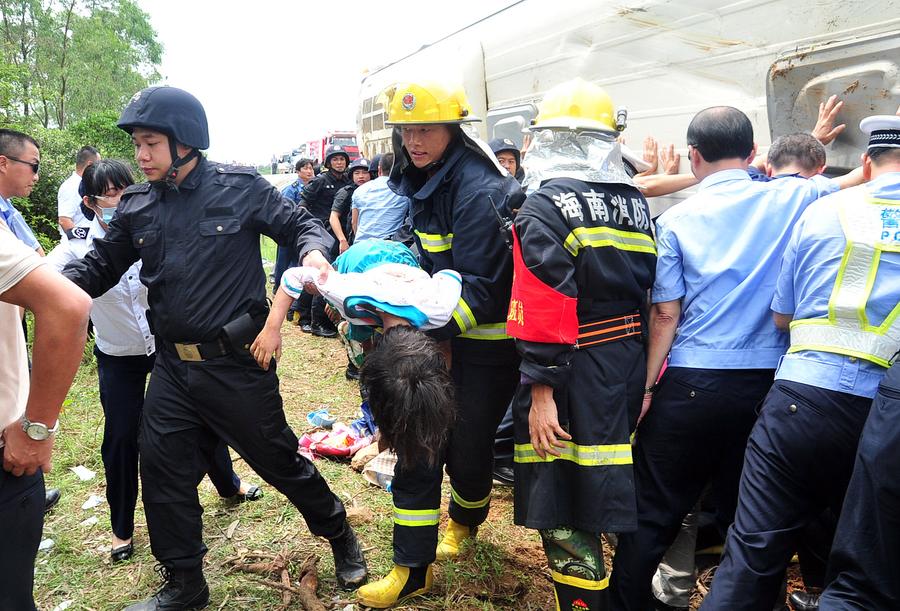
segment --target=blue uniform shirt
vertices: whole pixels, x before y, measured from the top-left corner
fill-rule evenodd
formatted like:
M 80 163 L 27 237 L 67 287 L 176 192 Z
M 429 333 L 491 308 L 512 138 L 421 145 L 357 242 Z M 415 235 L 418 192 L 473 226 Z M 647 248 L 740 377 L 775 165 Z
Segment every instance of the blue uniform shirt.
M 282 196 L 290 200 L 295 204 L 299 204 L 301 199 L 301 195 L 304 185 L 298 178 L 294 182 L 283 188 L 281 192 Z
M 844 252 L 846 242 L 832 198 L 827 197 L 810 206 L 798 222 L 786 250 L 771 309 L 782 314 L 793 314 L 794 319 L 827 318 L 829 301 Z M 775 378 L 782 379 L 865 397 L 874 397 L 886 369 L 868 361 L 833 353 L 814 351 L 803 351 L 784 355 Z M 873 288 L 867 303 L 867 315 L 871 325 L 881 324 L 898 302 L 900 275 L 900 253 L 883 252 Z M 900 171 L 880 176 L 861 188 L 876 198 L 900 200 Z
M 774 369 L 788 347 L 788 335 L 777 330 L 771 318 L 770 306 L 782 256 L 794 224 L 809 204 L 823 195 L 839 189 L 834 181 L 821 176 L 808 179 L 788 177 L 766 183 L 752 181 L 745 170 L 722 170 L 707 177 L 699 184 L 698 193 L 661 215 L 657 221 L 657 239 L 658 257 L 652 301 L 656 303 L 682 299 L 682 316 L 670 356 L 670 366 L 717 369 Z
M 39 247 L 39 243 L 30 227 L 28 226 L 21 213 L 7 200 L 0 196 L 0 216 L 14 235 L 28 247 L 35 250 Z

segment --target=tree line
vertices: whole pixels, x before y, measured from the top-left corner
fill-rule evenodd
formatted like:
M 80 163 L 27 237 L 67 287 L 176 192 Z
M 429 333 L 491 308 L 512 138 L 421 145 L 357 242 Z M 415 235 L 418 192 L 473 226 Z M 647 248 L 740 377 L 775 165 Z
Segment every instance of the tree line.
M 46 250 L 60 238 L 56 229 L 56 195 L 59 185 L 73 171 L 75 154 L 82 145 L 95 146 L 103 156 L 130 160 L 133 155 L 128 135 L 114 127 L 120 111 L 135 92 L 161 79 L 158 71 L 163 49 L 148 17 L 133 0 L 0 0 L 0 126 L 21 130 L 35 137 L 41 145 L 41 178 L 29 199 L 14 202 L 37 234 Z

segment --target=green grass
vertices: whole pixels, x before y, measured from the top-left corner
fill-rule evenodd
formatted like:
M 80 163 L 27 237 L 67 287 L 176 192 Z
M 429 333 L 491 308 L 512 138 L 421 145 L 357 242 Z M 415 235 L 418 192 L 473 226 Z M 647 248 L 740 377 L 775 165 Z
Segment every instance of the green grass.
M 110 530 L 107 504 L 86 511 L 80 508 L 90 494 L 105 495 L 105 486 L 100 452 L 103 424 L 94 362 L 87 354 L 68 398 L 54 454 L 54 470 L 46 476 L 48 485 L 62 488 L 61 504 L 47 517 L 43 535 L 56 541 L 52 550 L 38 553 L 35 592 L 38 607 L 49 611 L 65 600 L 75 601 L 70 610 L 114 610 L 147 596 L 159 587 L 140 500 L 136 514 L 135 555 L 131 561 L 113 566 L 108 561 Z M 271 610 L 281 608 L 281 594 L 243 572 L 227 572 L 225 561 L 247 551 L 293 554 L 292 577 L 296 581 L 298 564 L 310 554 L 319 555 L 319 598 L 333 609 L 342 609 L 353 601 L 353 595 L 336 590 L 328 543 L 311 535 L 296 509 L 237 458 L 234 468 L 244 480 L 262 484 L 266 495 L 259 501 L 230 507 L 220 499 L 207 479 L 200 484 L 200 496 L 204 509 L 204 539 L 209 548 L 204 569 L 211 588 L 211 609 Z M 438 610 L 533 610 L 553 608 L 553 595 L 537 533 L 513 526 L 511 489 L 496 489 L 489 521 L 480 528 L 477 543 L 465 550 L 460 560 L 437 566 L 434 592 L 398 608 Z M 308 429 L 304 414 L 324 404 L 345 421 L 354 418 L 359 402 L 358 388 L 343 378 L 346 359 L 339 342 L 302 334 L 296 326 L 284 325 L 285 347 L 279 371 L 287 416 L 298 435 Z M 364 547 L 373 579 L 384 575 L 391 569 L 391 495 L 365 482 L 346 462 L 316 461 L 317 467 L 347 507 L 364 514 L 353 522 Z M 81 464 L 98 473 L 95 479 L 82 483 L 68 468 Z M 81 525 L 93 515 L 100 521 L 94 525 Z M 238 523 L 230 540 L 226 535 L 233 522 Z M 287 609 L 301 609 L 296 599 Z
M 277 244 L 269 237 L 262 235 L 260 237 L 260 248 L 262 257 L 264 260 L 264 264 L 267 268 L 271 265 L 273 267 L 276 260 Z M 265 265 L 269 263 L 269 266 Z

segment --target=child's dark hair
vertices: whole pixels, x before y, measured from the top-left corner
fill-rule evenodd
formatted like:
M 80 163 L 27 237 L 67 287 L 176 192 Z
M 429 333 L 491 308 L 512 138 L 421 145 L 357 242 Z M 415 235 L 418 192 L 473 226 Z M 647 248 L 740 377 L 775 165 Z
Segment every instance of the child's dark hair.
M 416 329 L 404 326 L 396 326 L 387 330 L 373 351 L 368 353 L 360 373 L 360 381 L 368 389 L 368 401 L 383 440 L 397 455 L 402 464 L 411 465 L 421 460 L 432 466 L 438 462 L 456 415 L 453 386 L 444 358 L 435 341 Z

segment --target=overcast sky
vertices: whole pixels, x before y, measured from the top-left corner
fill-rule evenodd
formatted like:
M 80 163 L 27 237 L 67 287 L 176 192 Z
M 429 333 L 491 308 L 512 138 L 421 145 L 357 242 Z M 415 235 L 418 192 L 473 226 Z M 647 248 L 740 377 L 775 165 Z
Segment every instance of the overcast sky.
M 287 0 L 256 0 L 251 2 L 232 0 L 137 0 L 150 19 L 165 50 L 160 70 L 164 83 L 191 91 L 204 104 L 210 124 L 210 158 L 219 161 L 268 162 L 272 154 L 287 151 L 326 129 L 354 129 L 359 82 L 366 69 L 383 65 L 509 4 L 512 0 L 454 0 L 450 2 L 379 0 L 363 2 L 357 0 L 308 2 Z

